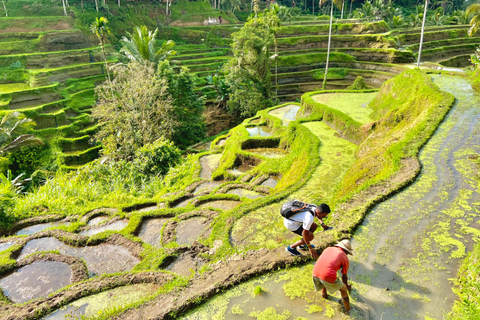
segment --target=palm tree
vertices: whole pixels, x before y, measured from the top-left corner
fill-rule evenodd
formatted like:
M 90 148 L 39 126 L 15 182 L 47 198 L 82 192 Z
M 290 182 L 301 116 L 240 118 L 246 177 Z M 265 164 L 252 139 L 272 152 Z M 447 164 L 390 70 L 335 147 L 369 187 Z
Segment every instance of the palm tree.
M 471 20 L 470 21 L 470 29 L 468 30 L 468 34 L 469 36 L 473 36 L 478 30 L 480 22 L 480 5 L 479 3 L 475 3 L 468 6 L 465 13 L 467 16 L 471 14 L 473 14 L 473 16 Z
M 63 8 L 65 17 L 66 15 L 67 17 L 66 6 L 65 0 L 62 0 Z
M 341 19 L 343 19 L 344 10 L 345 0 L 342 0 L 341 16 Z
M 155 51 L 154 47 L 158 30 L 157 28 L 152 32 L 145 26 L 137 27 L 134 30 L 133 34 L 127 33 L 127 35 L 131 38 L 123 37 L 120 41 L 123 46 L 119 51 L 125 54 L 130 61 L 134 61 L 142 63 L 149 61 L 155 63 L 165 60 L 172 55 L 176 54 L 175 50 L 171 50 L 175 45 L 174 41 L 170 40 L 163 42 L 161 48 Z
M 340 5 L 340 1 L 344 1 L 342 0 L 330 0 L 331 2 L 330 24 L 329 29 L 328 45 L 327 50 L 327 59 L 326 63 L 324 79 L 323 78 L 322 88 L 325 89 L 327 80 L 328 69 L 329 61 L 329 57 L 331 42 L 332 20 L 333 22 L 333 6 L 334 4 L 338 6 L 337 7 Z
M 111 81 L 108 64 L 106 55 L 105 46 L 105 37 L 111 33 L 107 25 L 108 24 L 108 20 L 104 17 L 99 17 L 101 18 L 96 18 L 96 20 L 91 24 L 90 28 L 92 33 L 96 35 L 100 42 L 101 49 L 103 54 L 105 66 L 107 73 L 108 80 L 109 82 L 112 95 L 112 99 L 114 99 L 113 89 L 112 88 Z
M 417 68 L 419 68 L 420 61 L 423 42 L 424 30 L 426 18 L 428 4 L 428 0 L 425 0 L 425 5 L 423 19 L 422 25 L 420 42 L 419 49 L 417 64 Z
M 20 134 L 30 128 L 35 123 L 31 119 L 24 117 L 20 112 L 16 111 L 5 115 L 0 122 L 0 155 L 17 150 L 24 147 L 30 147 L 43 145 L 44 143 L 41 139 L 31 134 Z
M 270 58 L 275 60 L 275 99 L 277 99 L 278 93 L 278 45 L 277 41 L 278 35 L 278 28 L 280 27 L 281 23 L 279 16 L 280 10 L 279 4 L 275 4 L 270 6 L 270 11 L 268 17 L 268 24 L 273 33 L 274 37 L 274 44 L 275 54 Z
M 6 1 L 2 0 L 3 8 L 4 6 L 5 16 L 8 17 L 8 14 L 7 9 L 5 3 L 5 2 Z

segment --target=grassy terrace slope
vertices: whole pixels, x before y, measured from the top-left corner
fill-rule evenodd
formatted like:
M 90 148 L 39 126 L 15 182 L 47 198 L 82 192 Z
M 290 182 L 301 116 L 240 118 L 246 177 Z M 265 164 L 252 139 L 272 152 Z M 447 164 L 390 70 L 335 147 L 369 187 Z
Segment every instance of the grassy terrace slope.
M 73 28 L 74 20 L 70 17 L 53 17 L 0 18 L 0 108 L 2 113 L 17 111 L 23 112 L 36 122 L 35 134 L 41 137 L 52 151 L 57 154 L 55 166 L 75 167 L 86 163 L 96 158 L 100 147 L 89 142 L 91 135 L 97 127 L 89 121 L 89 108 L 95 103 L 93 87 L 105 79 L 105 73 L 102 54 L 96 40 L 92 41 L 81 32 Z
M 287 104 L 261 111 L 258 115 L 212 141 L 210 151 L 191 155 L 184 164 L 174 169 L 162 180 L 153 179 L 140 190 L 118 182 L 118 173 L 104 176 L 92 164 L 76 173 L 61 174 L 34 193 L 18 200 L 9 213 L 20 220 L 4 231 L 9 236 L 0 241 L 0 273 L 6 274 L 23 266 L 48 259 L 62 262 L 67 245 L 82 246 L 81 252 L 94 251 L 98 244 L 118 246 L 129 252 L 138 262 L 123 271 L 103 271 L 104 276 L 88 277 L 86 271 L 79 272 L 71 286 L 60 288 L 48 298 L 41 294 L 37 300 L 14 303 L 5 296 L 1 301 L 0 316 L 6 319 L 17 317 L 36 319 L 80 298 L 89 296 L 98 301 L 97 293 L 123 287 L 127 283 L 149 283 L 158 285 L 150 297 L 129 300 L 130 305 L 118 305 L 116 311 L 104 311 L 103 317 L 120 319 L 173 317 L 219 291 L 246 279 L 301 261 L 286 254 L 283 247 L 289 241 L 278 212 L 281 202 L 288 197 L 297 197 L 314 202 L 321 200 L 330 203 L 334 213 L 327 220 L 335 228 L 316 237 L 314 244 L 320 250 L 335 241 L 349 235 L 371 206 L 412 181 L 419 172 L 418 150 L 432 134 L 453 103 L 453 97 L 438 90 L 427 75 L 411 69 L 387 81 L 370 105 L 372 112 L 369 120 L 355 120 L 355 110 L 319 103 L 317 98 L 325 91 L 303 96 L 301 105 Z M 41 227 L 52 229 L 11 236 L 16 232 L 41 222 L 50 223 Z M 68 262 L 75 270 L 95 268 L 87 262 L 83 265 L 79 259 Z M 37 252 L 27 258 L 22 251 L 34 247 Z M 350 92 L 357 95 L 365 94 L 365 100 L 371 100 L 373 93 Z M 42 241 L 49 241 L 58 247 L 42 247 Z M 155 230 L 155 238 L 148 237 L 149 226 Z M 95 225 L 92 220 L 102 217 L 103 224 Z M 50 254 L 40 254 L 45 250 L 57 250 Z M 121 226 L 113 229 L 113 224 L 123 222 Z M 296 118 L 291 116 L 299 109 Z

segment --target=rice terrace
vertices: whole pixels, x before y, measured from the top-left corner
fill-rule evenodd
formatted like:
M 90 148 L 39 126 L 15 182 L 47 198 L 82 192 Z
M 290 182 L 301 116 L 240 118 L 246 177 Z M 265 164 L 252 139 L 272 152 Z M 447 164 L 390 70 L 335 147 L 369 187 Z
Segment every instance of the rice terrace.
M 480 80 L 480 3 L 474 1 L 350 0 L 303 1 L 224 0 L 196 1 L 0 0 L 0 319 L 178 319 L 189 320 L 422 319 L 480 319 Z

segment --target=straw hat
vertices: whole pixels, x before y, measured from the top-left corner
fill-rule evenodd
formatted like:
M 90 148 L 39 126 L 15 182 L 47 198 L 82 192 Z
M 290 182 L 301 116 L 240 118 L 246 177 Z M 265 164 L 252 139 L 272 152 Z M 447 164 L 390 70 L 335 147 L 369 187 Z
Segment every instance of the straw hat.
M 350 241 L 347 239 L 345 239 L 338 242 L 338 243 L 333 246 L 335 246 L 339 247 L 347 251 L 349 254 L 353 255 L 352 250 L 353 252 Z

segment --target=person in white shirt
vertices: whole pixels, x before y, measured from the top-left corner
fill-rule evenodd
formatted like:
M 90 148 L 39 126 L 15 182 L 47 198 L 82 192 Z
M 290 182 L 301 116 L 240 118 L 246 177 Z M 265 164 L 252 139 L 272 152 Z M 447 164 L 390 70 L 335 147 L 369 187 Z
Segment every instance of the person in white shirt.
M 317 230 L 317 225 L 314 221 L 314 217 L 318 218 L 323 229 L 325 230 L 330 229 L 322 220 L 324 218 L 330 213 L 330 207 L 326 204 L 323 203 L 318 206 L 310 205 L 304 210 L 293 215 L 288 218 L 284 218 L 284 224 L 286 228 L 296 234 L 302 236 L 302 238 L 286 248 L 286 251 L 295 256 L 303 256 L 297 249 L 298 246 L 301 249 L 308 249 L 315 260 L 319 257 L 314 249 L 314 246 L 309 243 L 315 238 L 313 233 Z

